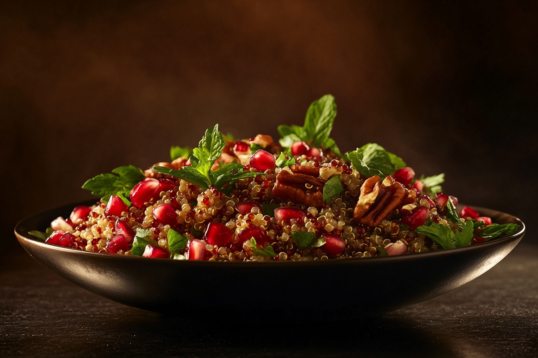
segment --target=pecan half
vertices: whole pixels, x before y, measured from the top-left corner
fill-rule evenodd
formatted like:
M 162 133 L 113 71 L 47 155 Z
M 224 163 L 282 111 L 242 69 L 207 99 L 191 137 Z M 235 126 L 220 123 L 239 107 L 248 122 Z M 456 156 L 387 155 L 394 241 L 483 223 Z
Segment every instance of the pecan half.
M 295 164 L 293 164 L 290 168 L 294 173 L 310 175 L 310 176 L 319 177 L 320 171 L 319 166 L 318 168 L 311 166 L 306 166 Z
M 323 204 L 323 195 L 322 193 L 324 181 L 312 175 L 297 173 L 291 173 L 286 170 L 282 170 L 277 176 L 275 185 L 272 192 L 274 197 L 284 200 L 288 200 L 308 206 L 321 207 Z M 296 168 L 297 171 L 302 169 Z
M 378 226 L 393 210 L 400 206 L 406 194 L 401 184 L 397 182 L 392 182 L 392 180 L 385 180 L 381 185 L 379 176 L 373 176 L 365 181 L 361 189 L 359 200 L 354 211 L 354 219 L 358 222 L 366 225 L 372 227 Z

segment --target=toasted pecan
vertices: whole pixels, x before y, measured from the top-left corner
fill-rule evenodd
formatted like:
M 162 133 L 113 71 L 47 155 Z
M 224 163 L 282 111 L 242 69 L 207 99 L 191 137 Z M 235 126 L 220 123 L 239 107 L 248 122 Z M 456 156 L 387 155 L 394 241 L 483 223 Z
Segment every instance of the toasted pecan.
M 296 173 L 291 173 L 286 170 L 282 170 L 277 176 L 275 185 L 272 192 L 274 197 L 284 200 L 288 200 L 308 206 L 321 207 L 323 204 L 323 196 L 322 192 L 324 181 L 311 175 Z
M 404 199 L 408 195 L 400 183 L 387 180 L 381 186 L 379 176 L 373 176 L 365 181 L 361 189 L 359 200 L 354 211 L 354 219 L 358 222 L 373 227 L 377 226 L 398 207 L 401 206 Z

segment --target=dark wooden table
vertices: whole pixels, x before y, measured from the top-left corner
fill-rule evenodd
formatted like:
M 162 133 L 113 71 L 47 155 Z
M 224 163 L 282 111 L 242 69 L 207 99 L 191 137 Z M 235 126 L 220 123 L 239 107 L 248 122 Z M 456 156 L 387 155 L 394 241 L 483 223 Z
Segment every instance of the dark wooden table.
M 230 322 L 215 324 L 191 322 L 125 306 L 94 295 L 55 275 L 26 255 L 16 255 L 3 260 L 0 265 L 0 356 L 67 356 L 98 357 L 115 355 L 132 356 L 177 356 L 188 357 L 211 356 L 297 356 L 329 357 L 346 356 L 505 357 L 538 357 L 538 247 L 521 244 L 513 253 L 486 274 L 465 286 L 438 298 L 379 317 L 349 322 L 302 325 L 285 325 L 283 317 L 262 307 L 256 307 L 256 302 L 245 302 L 245 309 L 260 310 L 259 320 L 247 326 L 238 326 Z

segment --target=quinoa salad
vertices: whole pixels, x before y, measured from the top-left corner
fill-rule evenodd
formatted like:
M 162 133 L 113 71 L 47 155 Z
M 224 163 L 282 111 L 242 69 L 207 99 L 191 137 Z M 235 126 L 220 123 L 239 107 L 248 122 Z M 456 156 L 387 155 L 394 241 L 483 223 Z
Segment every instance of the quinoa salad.
M 234 261 L 300 261 L 374 257 L 414 254 L 469 246 L 512 234 L 519 228 L 517 224 L 498 224 L 469 207 L 456 211 L 458 198 L 441 192 L 445 174 L 416 178 L 414 170 L 399 157 L 375 143 L 369 143 L 345 154 L 341 153 L 330 135 L 337 111 L 333 96 L 326 95 L 310 104 L 303 126 L 279 126 L 280 139 L 275 142 L 271 136 L 261 134 L 249 139 L 237 140 L 230 135 L 222 135 L 217 125 L 207 130 L 196 148 L 172 146 L 170 162 L 161 162 L 144 171 L 134 166 L 123 166 L 88 180 L 82 187 L 102 198 L 95 205 L 75 207 L 69 218 L 56 218 L 45 232 L 31 231 L 31 235 L 49 244 L 89 252 L 179 260 Z

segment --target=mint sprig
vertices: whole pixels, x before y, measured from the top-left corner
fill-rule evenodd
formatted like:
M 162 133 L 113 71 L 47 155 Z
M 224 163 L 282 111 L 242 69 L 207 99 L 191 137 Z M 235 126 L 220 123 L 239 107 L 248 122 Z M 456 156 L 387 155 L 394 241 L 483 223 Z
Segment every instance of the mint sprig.
M 111 173 L 101 174 L 94 177 L 85 182 L 82 188 L 91 191 L 93 195 L 102 196 L 106 202 L 111 195 L 118 195 L 125 201 L 133 187 L 145 178 L 143 171 L 139 168 L 130 165 L 116 168 Z
M 292 231 L 291 233 L 299 249 L 306 249 L 312 247 L 319 247 L 325 244 L 326 240 L 322 238 L 317 239 L 314 233 L 310 232 L 306 232 Z
M 324 184 L 323 189 L 323 201 L 327 203 L 330 203 L 332 197 L 338 195 L 339 195 L 344 192 L 344 191 L 343 187 L 341 183 L 340 177 L 341 176 L 337 175 L 332 177 Z
M 346 153 L 346 155 L 351 161 L 354 168 L 359 172 L 369 177 L 376 175 L 383 177 L 393 174 L 397 170 L 406 167 L 406 163 L 399 157 L 394 154 L 387 151 L 381 146 L 375 143 L 369 143 L 354 151 Z
M 188 159 L 192 153 L 192 149 L 188 147 L 171 146 L 170 151 L 170 156 L 172 161 L 179 158 L 183 158 Z
M 183 236 L 176 231 L 170 228 L 167 234 L 168 244 L 168 249 L 171 253 L 176 254 L 181 254 L 184 252 L 188 242 L 188 238 Z
M 257 246 L 256 240 L 253 238 L 250 239 L 250 240 L 252 247 L 253 250 L 256 254 L 270 257 L 274 257 L 277 256 L 272 246 L 270 245 L 266 247 L 262 250 L 258 249 Z
M 290 126 L 284 125 L 279 126 L 278 130 L 281 136 L 280 143 L 283 147 L 290 148 L 293 143 L 297 141 L 303 141 L 314 147 L 321 147 L 325 149 L 332 149 L 337 155 L 342 156 L 334 140 L 329 138 L 337 112 L 337 108 L 333 95 L 327 94 L 312 103 L 308 108 L 303 128 L 295 125 Z

